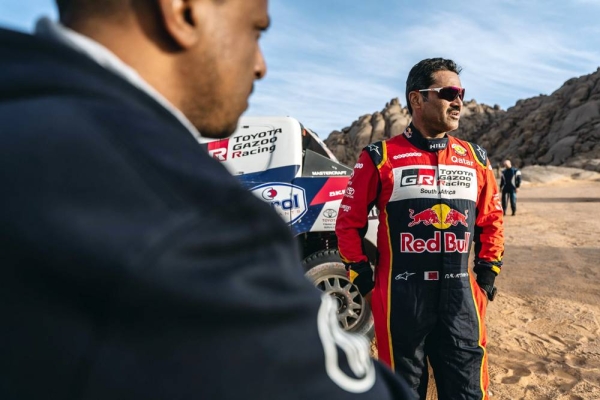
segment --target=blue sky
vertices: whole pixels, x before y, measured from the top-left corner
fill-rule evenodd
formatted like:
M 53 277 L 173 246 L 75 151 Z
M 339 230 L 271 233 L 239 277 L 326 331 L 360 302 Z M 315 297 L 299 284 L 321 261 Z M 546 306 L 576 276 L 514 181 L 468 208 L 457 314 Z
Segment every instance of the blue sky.
M 325 138 L 332 131 L 349 125 L 360 116 L 382 110 L 387 102 L 397 96 L 405 106 L 404 93 L 406 77 L 411 67 L 421 59 L 440 56 L 453 59 L 464 68 L 461 77 L 467 98 L 490 105 L 499 104 L 504 110 L 514 105 L 517 100 L 554 92 L 568 79 L 594 72 L 600 65 L 600 0 L 469 0 L 449 2 L 426 0 L 270 0 L 271 27 L 261 40 L 268 66 L 267 78 L 257 84 L 246 115 L 287 115 L 297 118 Z M 53 0 L 0 0 L 0 25 L 29 31 L 40 15 L 56 16 Z

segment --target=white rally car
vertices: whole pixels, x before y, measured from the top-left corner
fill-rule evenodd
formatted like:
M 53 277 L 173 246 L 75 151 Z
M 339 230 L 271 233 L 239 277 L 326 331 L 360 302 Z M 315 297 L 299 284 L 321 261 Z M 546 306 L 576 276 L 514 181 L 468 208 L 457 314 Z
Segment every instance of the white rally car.
M 201 142 L 215 159 L 219 160 L 249 190 L 261 199 L 271 204 L 273 208 L 289 226 L 299 243 L 307 276 L 318 288 L 332 295 L 337 301 L 339 322 L 344 329 L 369 336 L 373 335 L 373 324 L 370 310 L 355 286 L 348 281 L 344 267 L 337 251 L 337 239 L 335 235 L 335 223 L 340 203 L 353 170 L 340 163 L 317 135 L 294 118 L 286 117 L 242 117 L 239 122 L 236 132 L 229 138 L 217 140 L 202 138 Z M 369 228 L 364 240 L 364 246 L 373 264 L 376 256 L 376 236 L 377 216 L 374 210 L 369 218 Z

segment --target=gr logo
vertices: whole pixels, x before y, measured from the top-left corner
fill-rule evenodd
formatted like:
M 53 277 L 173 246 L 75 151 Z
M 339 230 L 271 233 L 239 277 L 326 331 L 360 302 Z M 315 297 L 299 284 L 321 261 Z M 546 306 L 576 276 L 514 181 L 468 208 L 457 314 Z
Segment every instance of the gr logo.
M 435 175 L 436 173 L 435 169 L 416 168 L 414 169 L 406 169 L 402 171 L 401 180 L 401 187 L 420 185 L 427 186 L 434 186 L 435 182 Z

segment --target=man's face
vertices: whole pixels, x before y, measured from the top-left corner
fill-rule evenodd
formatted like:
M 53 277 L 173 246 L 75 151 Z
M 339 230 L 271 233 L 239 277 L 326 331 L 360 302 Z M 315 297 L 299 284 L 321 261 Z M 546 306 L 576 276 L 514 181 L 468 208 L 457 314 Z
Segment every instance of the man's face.
M 421 114 L 422 122 L 429 133 L 436 133 L 449 132 L 457 129 L 459 125 L 460 114 L 463 104 L 462 100 L 458 97 L 452 101 L 450 101 L 439 98 L 438 93 L 434 91 L 425 92 L 428 99 L 423 102 L 422 115 Z M 456 73 L 449 71 L 438 71 L 434 73 L 434 83 L 428 88 L 436 88 L 448 86 L 462 87 L 459 77 Z
M 261 34 L 269 25 L 267 6 L 267 0 L 226 0 L 222 1 L 204 0 L 202 4 L 201 20 L 199 29 L 202 35 L 201 44 L 188 50 L 189 54 L 185 56 L 180 70 L 188 84 L 182 88 L 183 98 L 182 110 L 204 137 L 221 138 L 231 135 L 236 128 L 239 117 L 248 108 L 248 98 L 252 91 L 254 81 L 263 77 L 266 72 L 266 65 L 258 42 Z

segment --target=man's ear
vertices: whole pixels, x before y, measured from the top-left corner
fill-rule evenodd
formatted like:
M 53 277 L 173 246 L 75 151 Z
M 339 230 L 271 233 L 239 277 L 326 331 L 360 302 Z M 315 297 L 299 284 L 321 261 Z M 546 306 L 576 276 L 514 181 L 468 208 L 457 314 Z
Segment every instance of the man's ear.
M 183 48 L 186 49 L 194 46 L 200 38 L 198 27 L 200 22 L 198 19 L 201 13 L 199 9 L 200 4 L 206 1 L 190 0 L 158 0 L 158 6 L 166 32 L 169 34 L 173 41 Z
M 419 92 L 414 91 L 409 93 L 409 99 L 412 109 L 419 109 L 422 107 L 422 103 L 423 99 Z

